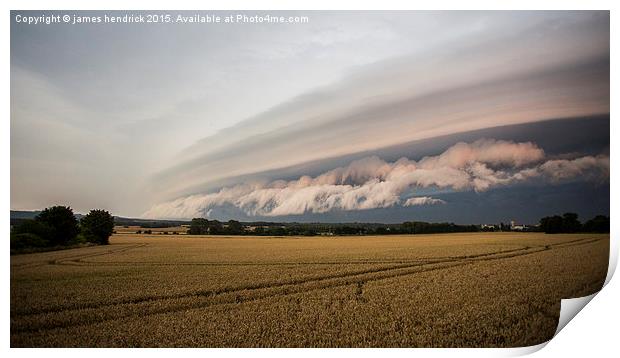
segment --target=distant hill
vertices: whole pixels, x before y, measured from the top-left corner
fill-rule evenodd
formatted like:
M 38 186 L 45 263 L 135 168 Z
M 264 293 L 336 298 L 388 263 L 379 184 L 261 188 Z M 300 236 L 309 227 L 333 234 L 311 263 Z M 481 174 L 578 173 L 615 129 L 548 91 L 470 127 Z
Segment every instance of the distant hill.
M 25 220 L 34 219 L 37 215 L 41 213 L 41 210 L 31 211 L 27 211 L 11 210 L 10 213 L 10 225 L 17 225 L 23 221 Z M 85 215 L 78 213 L 77 213 L 73 215 L 79 220 Z
M 168 227 L 186 225 L 190 223 L 190 221 L 176 220 L 161 220 L 145 219 L 129 218 L 114 216 L 115 222 L 116 225 L 127 226 L 140 226 L 149 228 Z M 35 218 L 42 210 L 28 211 L 10 210 L 10 221 L 12 226 L 18 224 L 22 221 Z M 74 213 L 75 217 L 79 220 L 86 215 L 79 213 Z
M 191 221 L 179 220 L 165 220 L 145 219 L 129 218 L 114 216 L 115 225 L 126 226 L 140 226 L 144 228 L 155 228 L 172 227 L 184 225 L 189 225 Z
M 42 211 L 23 211 L 11 210 L 10 213 L 10 218 L 11 220 L 16 219 L 32 219 Z
M 41 213 L 41 210 L 33 211 L 25 211 L 11 210 L 10 212 L 10 216 L 11 220 L 16 219 L 34 219 L 34 217 Z M 81 219 L 84 215 L 79 213 L 75 213 L 74 216 L 79 219 Z

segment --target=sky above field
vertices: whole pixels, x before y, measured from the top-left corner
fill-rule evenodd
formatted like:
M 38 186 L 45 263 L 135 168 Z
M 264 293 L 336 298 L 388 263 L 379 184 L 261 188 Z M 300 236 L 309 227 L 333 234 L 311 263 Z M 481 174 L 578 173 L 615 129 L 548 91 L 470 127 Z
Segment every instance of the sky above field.
M 225 220 L 399 221 L 420 218 L 433 221 L 484 222 L 503 218 L 527 221 L 565 209 L 586 215 L 609 213 L 609 12 L 308 12 L 277 13 L 283 16 L 308 16 L 307 23 L 161 24 L 25 24 L 16 22 L 16 15 L 41 16 L 39 12 L 11 12 L 11 209 L 30 210 L 57 204 L 71 205 L 78 212 L 101 207 L 123 216 L 163 218 L 209 217 Z M 79 16 L 122 16 L 125 12 L 81 12 Z M 536 202 L 536 210 L 528 210 L 524 197 L 547 198 Z M 232 12 L 201 12 L 224 17 Z M 246 15 L 264 15 L 268 12 L 251 12 Z

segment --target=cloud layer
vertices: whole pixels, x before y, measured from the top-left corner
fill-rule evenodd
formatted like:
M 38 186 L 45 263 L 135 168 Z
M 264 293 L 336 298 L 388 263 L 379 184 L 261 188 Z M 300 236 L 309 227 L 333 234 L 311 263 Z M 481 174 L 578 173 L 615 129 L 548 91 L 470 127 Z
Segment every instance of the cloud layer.
M 528 142 L 517 143 L 503 140 L 483 139 L 470 143 L 459 142 L 439 155 L 425 157 L 418 161 L 403 158 L 391 163 L 374 156 L 355 161 L 346 166 L 333 169 L 315 177 L 303 176 L 295 180 L 247 183 L 223 188 L 215 193 L 192 195 L 154 206 L 143 216 L 148 217 L 187 218 L 205 216 L 213 209 L 226 206 L 235 207 L 249 216 L 265 216 L 270 217 L 311 213 L 325 213 L 335 210 L 353 211 L 390 207 L 396 205 L 408 206 L 446 204 L 443 200 L 424 195 L 416 195 L 420 190 L 485 191 L 495 187 L 540 180 L 553 184 L 570 180 L 609 181 L 609 157 L 604 155 L 560 159 L 546 158 L 544 151 L 534 143 Z
M 400 155 L 416 160 L 439 152 L 460 140 L 469 141 L 484 137 L 522 141 L 533 140 L 550 153 L 557 154 L 551 141 L 564 141 L 573 146 L 558 150 L 594 153 L 579 147 L 593 143 L 554 132 L 547 141 L 535 136 L 508 136 L 497 133 L 449 140 L 441 137 L 550 119 L 607 115 L 609 111 L 609 11 L 282 11 L 281 16 L 310 16 L 310 21 L 303 24 L 248 24 L 229 26 L 214 24 L 174 25 L 119 24 L 114 26 L 55 24 L 43 27 L 11 22 L 11 209 L 34 210 L 57 204 L 71 205 L 79 213 L 100 207 L 122 216 L 138 216 L 157 204 L 199 193 L 210 193 L 262 178 L 260 189 L 275 189 L 272 179 L 298 179 L 303 173 L 315 178 L 332 168 L 348 165 L 353 160 L 377 154 L 391 165 Z M 265 208 L 257 196 L 235 195 L 224 205 L 258 213 L 298 212 L 394 205 L 436 203 L 434 211 L 448 209 L 428 193 L 416 192 L 416 199 L 389 187 L 384 177 L 373 177 L 378 183 L 350 181 L 330 189 L 285 190 Z M 402 149 L 416 141 L 434 141 L 426 151 Z M 315 203 L 304 208 L 288 198 L 317 194 L 319 198 L 298 201 Z M 187 204 L 187 216 L 195 215 L 206 204 L 199 200 L 196 206 Z M 473 186 L 499 185 L 482 176 Z M 114 12 L 87 11 L 75 15 L 100 16 Z M 11 15 L 44 15 L 41 11 L 30 12 L 14 11 Z M 340 199 L 323 203 L 321 196 Z M 213 215 L 232 216 L 214 209 Z M 268 12 L 247 11 L 250 16 Z M 386 191 L 380 200 L 376 191 Z
M 482 33 L 451 42 L 431 44 L 425 49 L 358 67 L 331 84 L 310 90 L 193 144 L 179 155 L 178 160 L 153 178 L 153 186 L 164 200 L 201 191 L 217 182 L 223 182 L 241 176 L 392 146 L 417 140 L 485 128 L 557 118 L 577 117 L 609 112 L 609 30 L 604 13 L 549 13 L 545 19 L 525 15 L 520 21 L 484 26 Z M 489 18 L 497 19 L 495 13 L 489 13 Z

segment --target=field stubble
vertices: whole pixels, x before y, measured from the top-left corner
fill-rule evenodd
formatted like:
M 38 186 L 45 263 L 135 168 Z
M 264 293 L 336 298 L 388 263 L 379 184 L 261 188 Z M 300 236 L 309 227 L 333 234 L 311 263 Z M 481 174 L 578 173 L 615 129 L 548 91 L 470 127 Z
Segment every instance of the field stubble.
M 528 233 L 474 233 L 466 234 L 358 237 L 212 237 L 144 235 L 118 235 L 111 238 L 112 245 L 16 256 L 11 256 L 11 346 L 95 346 L 320 347 L 437 347 L 522 346 L 540 343 L 552 337 L 557 325 L 561 298 L 577 297 L 593 293 L 601 288 L 606 275 L 609 250 L 609 235 L 551 235 Z

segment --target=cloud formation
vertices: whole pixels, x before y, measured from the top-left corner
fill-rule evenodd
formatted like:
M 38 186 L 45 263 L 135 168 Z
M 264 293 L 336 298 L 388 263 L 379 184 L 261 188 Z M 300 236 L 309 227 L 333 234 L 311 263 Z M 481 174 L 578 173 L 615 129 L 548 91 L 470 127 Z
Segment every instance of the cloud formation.
M 510 141 L 490 139 L 481 139 L 471 143 L 459 142 L 439 155 L 425 157 L 418 161 L 403 158 L 391 163 L 374 156 L 355 161 L 344 167 L 335 168 L 315 177 L 303 176 L 295 180 L 248 183 L 223 188 L 213 193 L 192 195 L 154 206 L 143 216 L 148 217 L 186 218 L 205 216 L 215 207 L 232 206 L 251 216 L 265 216 L 269 217 L 310 213 L 325 213 L 334 210 L 350 211 L 383 208 L 399 205 L 405 206 L 445 204 L 443 200 L 427 196 L 416 196 L 416 191 L 432 189 L 459 191 L 473 190 L 479 193 L 496 187 L 537 180 L 553 183 L 574 180 L 608 181 L 609 175 L 609 157 L 604 155 L 579 157 L 571 159 L 546 159 L 545 152 L 534 143 L 528 142 L 517 143 Z
M 284 16 L 309 15 L 312 20 L 303 24 L 247 24 L 240 26 L 119 24 L 115 26 L 51 24 L 43 27 L 11 22 L 11 209 L 34 210 L 57 204 L 70 204 L 76 211 L 85 212 L 92 208 L 104 208 L 122 216 L 137 216 L 159 203 L 247 183 L 262 177 L 261 189 L 271 189 L 272 179 L 298 179 L 304 173 L 316 177 L 334 167 L 347 166 L 352 160 L 378 154 L 392 166 L 399 155 L 415 159 L 441 151 L 458 140 L 447 141 L 443 136 L 553 119 L 609 114 L 609 11 L 308 11 L 280 13 Z M 352 184 L 348 192 L 329 194 L 343 196 L 334 206 L 355 208 L 389 205 L 396 200 L 382 177 L 374 187 L 368 181 Z M 559 150 L 592 153 L 579 147 L 593 143 L 555 133 L 547 142 L 534 137 L 511 137 L 496 133 L 483 136 L 520 141 L 533 140 L 553 154 L 555 135 L 572 146 Z M 252 212 L 303 211 L 283 194 L 287 199 L 268 210 L 238 196 L 229 200 Z M 364 195 L 363 190 L 387 190 L 381 200 L 374 196 L 361 202 L 346 202 L 351 195 Z M 433 149 L 393 151 L 414 142 L 433 140 Z M 499 185 L 480 168 L 476 187 Z M 198 204 L 182 206 L 189 217 L 205 204 L 197 195 Z M 305 208 L 314 212 L 329 209 L 330 202 Z M 398 205 L 405 205 L 410 195 L 397 192 Z M 75 14 L 101 16 L 104 12 L 88 11 Z M 12 12 L 36 16 L 43 12 Z M 312 195 L 309 188 L 294 194 Z M 267 12 L 247 11 L 248 16 Z M 411 200 L 408 205 L 430 201 Z M 482 135 L 459 140 L 473 141 Z M 416 193 L 422 199 L 429 193 Z
M 498 126 L 552 119 L 585 116 L 609 112 L 609 25 L 604 13 L 549 13 L 545 20 L 525 16 L 518 21 L 486 26 L 483 33 L 447 43 L 430 44 L 423 50 L 359 66 L 337 81 L 312 89 L 196 142 L 181 153 L 173 164 L 153 177 L 152 185 L 163 200 L 194 193 L 238 177 L 376 149 L 434 137 Z

